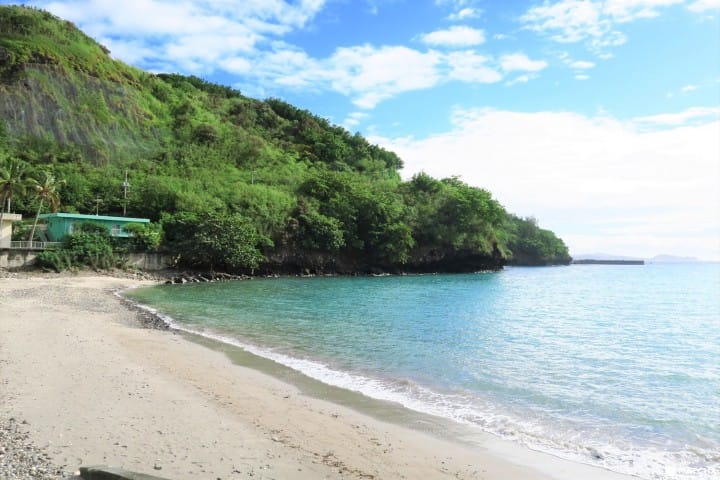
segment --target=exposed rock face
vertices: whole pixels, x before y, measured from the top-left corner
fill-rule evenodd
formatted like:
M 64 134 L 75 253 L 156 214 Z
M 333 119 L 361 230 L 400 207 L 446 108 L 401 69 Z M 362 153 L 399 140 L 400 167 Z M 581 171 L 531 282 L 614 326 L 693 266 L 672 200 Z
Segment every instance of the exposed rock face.
M 317 275 L 356 275 L 389 273 L 393 274 L 404 273 L 469 273 L 481 271 L 497 271 L 502 269 L 506 262 L 496 245 L 492 255 L 479 254 L 471 250 L 463 250 L 455 251 L 440 249 L 432 249 L 413 252 L 407 263 L 403 264 L 385 264 L 381 263 L 367 264 L 367 259 L 319 253 L 310 253 L 286 252 L 280 255 L 276 255 L 269 259 L 256 273 L 264 274 Z
M 140 101 L 136 91 L 121 83 L 102 80 L 80 72 L 62 72 L 54 65 L 34 65 L 25 68 L 12 82 L 0 83 L 0 118 L 4 120 L 7 133 L 10 137 L 33 136 L 52 139 L 60 143 L 77 145 L 86 158 L 95 158 L 97 164 L 106 161 L 121 148 L 126 155 L 128 150 L 146 154 L 160 150 L 161 146 L 156 129 L 138 128 L 139 124 L 152 123 L 152 119 L 147 117 L 147 112 L 140 112 L 130 108 Z M 8 52 L 0 49 L 0 62 Z M 85 112 L 94 112 L 90 116 Z
M 495 244 L 491 255 L 480 254 L 472 250 L 464 250 L 452 251 L 440 249 L 435 249 L 424 252 L 416 252 L 404 270 L 409 272 L 420 273 L 442 272 L 463 273 L 469 273 L 481 271 L 494 271 L 501 270 L 506 262 Z

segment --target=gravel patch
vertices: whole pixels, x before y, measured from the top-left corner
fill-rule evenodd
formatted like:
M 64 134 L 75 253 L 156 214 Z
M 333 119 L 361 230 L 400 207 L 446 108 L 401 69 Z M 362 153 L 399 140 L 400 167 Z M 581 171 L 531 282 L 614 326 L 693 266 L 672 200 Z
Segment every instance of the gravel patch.
M 31 442 L 28 434 L 24 427 L 25 423 L 14 418 L 6 418 L 0 417 L 0 480 L 63 480 L 76 478 L 66 472 L 64 468 L 53 464 L 48 454 Z

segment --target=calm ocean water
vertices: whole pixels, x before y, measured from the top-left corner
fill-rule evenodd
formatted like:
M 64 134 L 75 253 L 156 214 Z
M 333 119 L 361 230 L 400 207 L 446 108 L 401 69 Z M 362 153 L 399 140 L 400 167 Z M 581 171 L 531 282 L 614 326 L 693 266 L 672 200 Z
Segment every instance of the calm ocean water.
M 509 268 L 499 273 L 355 278 L 264 279 L 241 282 L 163 286 L 129 291 L 127 296 L 168 315 L 177 327 L 226 341 L 284 364 L 318 380 L 380 399 L 395 401 L 417 411 L 444 417 L 559 456 L 650 479 L 720 479 L 720 264 L 650 265 L 640 266 L 577 266 L 550 268 Z

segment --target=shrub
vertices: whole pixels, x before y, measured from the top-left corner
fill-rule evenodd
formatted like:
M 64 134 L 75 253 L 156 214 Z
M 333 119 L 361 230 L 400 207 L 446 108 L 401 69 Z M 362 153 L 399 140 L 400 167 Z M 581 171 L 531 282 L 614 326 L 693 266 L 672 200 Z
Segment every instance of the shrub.
M 70 270 L 84 266 L 99 270 L 105 270 L 121 266 L 125 263 L 115 254 L 111 236 L 105 227 L 92 223 L 84 223 L 79 226 L 76 232 L 66 237 L 61 248 L 54 250 L 47 250 L 38 255 L 37 264 L 42 268 L 58 271 Z
M 76 268 L 76 264 L 71 252 L 69 250 L 61 249 L 55 250 L 46 250 L 39 253 L 36 259 L 36 265 L 45 270 L 52 270 L 58 272 L 69 270 Z
M 161 244 L 163 237 L 162 225 L 155 223 L 144 224 L 136 223 L 130 223 L 125 226 L 124 230 L 132 235 L 128 242 L 130 250 L 139 251 L 156 251 Z

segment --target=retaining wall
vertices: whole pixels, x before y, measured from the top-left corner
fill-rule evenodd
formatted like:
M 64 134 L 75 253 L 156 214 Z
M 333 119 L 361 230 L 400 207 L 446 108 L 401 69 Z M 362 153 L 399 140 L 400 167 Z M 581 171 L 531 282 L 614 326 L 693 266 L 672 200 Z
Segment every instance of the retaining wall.
M 0 248 L 0 268 L 9 270 L 20 269 L 33 266 L 39 252 L 38 250 L 20 249 Z M 153 271 L 166 269 L 172 265 L 173 261 L 173 256 L 168 254 L 154 253 L 132 253 L 127 255 L 129 264 L 144 271 Z
M 0 251 L 0 268 L 5 269 L 19 269 L 33 265 L 39 252 L 36 250 L 2 248 Z

